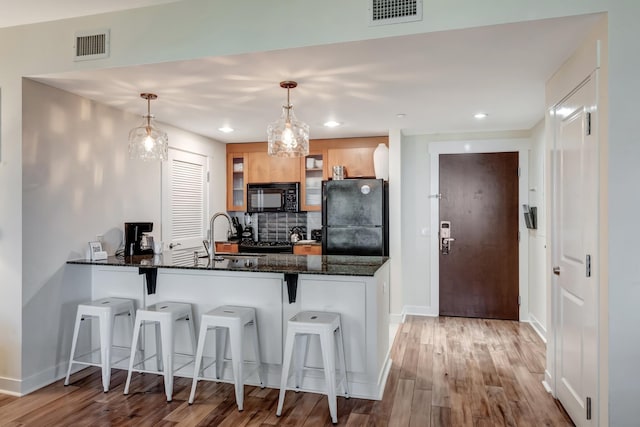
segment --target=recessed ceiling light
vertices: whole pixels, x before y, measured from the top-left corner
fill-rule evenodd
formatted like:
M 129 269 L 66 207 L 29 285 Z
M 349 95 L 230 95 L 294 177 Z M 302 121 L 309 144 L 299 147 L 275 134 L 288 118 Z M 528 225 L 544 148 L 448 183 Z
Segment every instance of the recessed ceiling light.
M 487 117 L 489 115 L 486 113 L 481 113 L 483 112 L 474 114 L 474 117 L 477 119 L 483 119 Z
M 331 120 L 324 123 L 324 126 L 327 127 L 331 128 L 336 127 L 341 125 L 341 123 L 336 121 Z
M 226 126 L 218 128 L 218 130 L 225 133 L 229 133 L 234 131 L 234 129 L 230 127 Z
M 398 113 L 397 115 L 396 113 L 396 117 L 401 119 L 406 117 L 406 114 L 402 113 Z

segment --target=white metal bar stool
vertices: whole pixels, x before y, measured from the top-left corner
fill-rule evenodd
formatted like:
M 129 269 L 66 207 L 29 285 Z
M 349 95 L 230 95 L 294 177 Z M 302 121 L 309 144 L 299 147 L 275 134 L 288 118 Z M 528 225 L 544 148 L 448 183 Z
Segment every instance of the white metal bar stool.
M 101 367 L 102 371 L 102 380 L 104 393 L 108 391 L 110 384 L 112 360 L 113 329 L 116 318 L 127 314 L 132 331 L 133 327 L 134 304 L 133 300 L 118 298 L 105 298 L 84 303 L 78 305 L 73 335 L 68 369 L 64 385 L 68 385 L 73 363 L 84 365 Z M 81 324 L 85 319 L 89 320 L 94 318 L 99 320 L 100 349 L 93 349 L 82 355 L 75 357 L 78 338 Z M 100 350 L 100 361 L 95 361 L 93 355 Z M 116 363 L 127 358 L 123 358 L 115 362 Z
M 174 339 L 175 335 L 174 326 L 177 321 L 187 320 L 193 356 L 195 350 L 195 336 L 191 304 L 186 303 L 168 302 L 162 302 L 149 306 L 145 309 L 137 309 L 131 348 L 131 353 L 127 378 L 125 385 L 124 394 L 128 394 L 133 371 L 164 375 L 165 391 L 168 403 L 172 400 L 173 382 L 174 364 Z M 134 368 L 135 355 L 140 334 L 140 330 L 143 324 L 155 322 L 156 332 L 156 350 L 155 355 L 159 369 L 153 371 Z M 149 358 L 145 357 L 136 365 L 143 365 Z M 189 365 L 190 361 L 177 369 Z
M 278 405 L 276 415 L 281 416 L 286 390 L 291 389 L 298 391 L 302 382 L 309 342 L 309 336 L 313 334 L 319 335 L 320 340 L 328 401 L 331 418 L 334 424 L 338 422 L 337 411 L 337 401 L 336 392 L 337 388 L 336 375 L 336 347 L 338 351 L 338 360 L 343 388 L 344 396 L 349 398 L 346 369 L 346 365 L 340 315 L 336 313 L 309 311 L 305 311 L 297 314 L 288 321 Z M 294 349 L 296 353 L 295 387 L 288 387 L 289 371 Z
M 250 307 L 228 306 L 221 306 L 202 315 L 191 391 L 189 399 L 189 404 L 193 403 L 195 395 L 197 382 L 202 379 L 207 380 L 218 380 L 222 377 L 225 359 L 227 335 L 231 346 L 231 361 L 234 380 L 236 401 L 239 411 L 243 411 L 244 393 L 244 365 L 245 361 L 243 348 L 245 328 L 250 327 L 251 336 L 260 386 L 264 387 L 263 377 L 255 309 Z M 207 333 L 212 327 L 215 331 L 216 347 L 215 361 L 201 369 L 204 347 Z M 215 363 L 216 375 L 215 379 L 203 376 L 203 371 Z

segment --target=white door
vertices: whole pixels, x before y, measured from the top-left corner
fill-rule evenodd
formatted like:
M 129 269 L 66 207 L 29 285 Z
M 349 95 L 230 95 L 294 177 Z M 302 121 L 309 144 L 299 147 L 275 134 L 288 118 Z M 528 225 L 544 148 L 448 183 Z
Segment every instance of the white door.
M 556 339 L 555 343 L 556 365 L 556 395 L 577 426 L 596 425 L 598 362 L 597 300 L 598 296 L 597 247 L 598 217 L 598 142 L 596 128 L 596 74 L 594 73 L 554 109 L 555 151 L 554 161 L 553 248 L 555 317 Z
M 207 193 L 207 160 L 205 156 L 178 150 L 170 148 L 163 181 L 163 236 L 165 248 L 172 249 L 203 249 L 202 242 L 206 237 Z

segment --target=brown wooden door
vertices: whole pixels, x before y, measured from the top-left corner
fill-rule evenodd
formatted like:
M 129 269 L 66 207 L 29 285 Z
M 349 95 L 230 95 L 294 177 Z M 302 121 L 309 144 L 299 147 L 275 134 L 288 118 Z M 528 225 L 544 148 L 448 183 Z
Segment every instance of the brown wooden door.
M 439 253 L 439 315 L 518 320 L 519 307 L 518 204 L 518 152 L 501 153 L 441 154 L 439 159 L 440 211 L 440 221 L 450 221 L 451 242 L 449 254 Z

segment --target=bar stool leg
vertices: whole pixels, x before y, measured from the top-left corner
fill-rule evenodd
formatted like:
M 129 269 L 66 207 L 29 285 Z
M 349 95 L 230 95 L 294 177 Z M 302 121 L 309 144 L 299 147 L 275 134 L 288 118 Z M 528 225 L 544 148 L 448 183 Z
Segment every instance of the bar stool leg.
M 188 326 L 190 335 L 192 351 L 192 355 L 194 355 L 195 357 L 196 351 L 195 328 L 193 316 L 193 315 L 194 314 L 190 313 L 188 318 L 187 319 Z
M 131 355 L 134 355 L 137 350 L 137 346 L 139 341 L 141 321 L 137 320 L 137 316 L 134 324 L 134 328 L 131 347 Z M 135 357 L 130 357 L 127 378 L 125 383 L 124 392 L 123 394 L 127 395 L 129 392 L 129 390 Z
M 287 331 L 287 335 L 285 343 L 284 356 L 281 379 L 280 390 L 277 410 L 276 413 L 277 416 L 281 416 L 285 395 L 291 361 L 293 350 L 295 335 L 290 329 Z
M 239 412 L 243 410 L 244 396 L 244 376 L 242 351 L 242 347 L 244 339 L 244 325 L 240 325 L 239 321 L 236 333 L 230 333 L 229 337 L 231 348 L 231 358 L 234 380 L 236 400 Z
M 295 374 L 295 386 L 297 390 L 301 387 L 302 383 L 303 370 L 305 366 L 307 357 L 310 338 L 310 334 L 296 334 L 295 340 L 296 342 L 294 346 L 295 350 L 295 356 L 294 358 L 295 362 L 294 366 Z
M 161 340 L 162 356 L 165 387 L 165 392 L 168 402 L 172 401 L 173 381 L 173 362 L 174 340 L 173 325 L 161 321 Z
M 156 363 L 156 367 L 158 371 L 164 371 L 163 357 L 164 351 L 164 342 L 162 338 L 162 328 L 160 322 L 153 322 L 154 324 L 156 340 L 155 338 Z
M 192 384 L 191 391 L 188 403 L 191 405 L 194 401 L 197 383 L 200 376 L 200 371 L 202 360 L 208 325 L 203 322 L 200 327 L 200 329 L 197 347 L 195 359 L 195 364 Z
M 257 364 L 258 374 L 259 379 L 261 388 L 265 388 L 265 381 L 266 375 L 265 377 L 264 367 L 261 361 L 260 350 L 259 337 L 256 320 L 254 319 L 251 325 L 255 355 L 255 359 Z
M 337 416 L 336 378 L 335 375 L 335 356 L 336 352 L 335 347 L 335 343 L 333 333 L 329 333 L 324 330 L 320 335 L 323 362 L 326 382 L 328 402 L 332 423 L 336 424 L 338 420 Z
M 216 354 L 216 358 L 215 362 L 216 366 L 216 377 L 218 380 L 223 377 L 224 359 L 226 351 L 227 329 L 226 327 L 216 327 L 215 330 L 216 346 L 215 350 Z
M 77 312 L 72 341 L 71 353 L 70 356 L 68 369 L 66 378 L 64 384 L 65 386 L 69 385 L 69 379 L 75 353 L 79 332 L 80 326 L 82 319 L 82 313 Z
M 111 311 L 100 314 L 99 318 L 100 326 L 99 324 L 100 332 L 101 352 L 102 374 L 103 392 L 108 392 L 111 374 L 111 347 L 113 331 L 113 322 L 115 319 Z
M 340 373 L 342 377 L 344 394 L 347 399 L 350 398 L 348 386 L 346 366 L 346 361 L 344 349 L 344 343 L 341 326 L 333 333 L 338 335 L 336 337 L 337 342 L 338 350 L 339 363 L 341 367 Z

